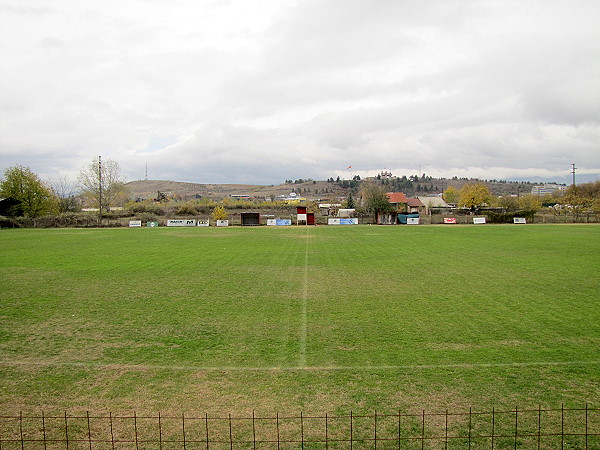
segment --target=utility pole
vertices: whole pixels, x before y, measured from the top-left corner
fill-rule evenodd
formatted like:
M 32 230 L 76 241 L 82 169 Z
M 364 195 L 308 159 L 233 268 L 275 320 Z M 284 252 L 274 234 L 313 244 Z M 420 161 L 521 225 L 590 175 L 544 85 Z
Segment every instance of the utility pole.
M 572 169 L 571 174 L 572 172 L 572 185 L 575 186 L 575 174 L 576 168 L 574 163 L 571 164 Z
M 103 225 L 102 224 L 102 169 L 101 156 L 99 156 L 98 159 L 98 171 L 99 193 L 99 226 Z

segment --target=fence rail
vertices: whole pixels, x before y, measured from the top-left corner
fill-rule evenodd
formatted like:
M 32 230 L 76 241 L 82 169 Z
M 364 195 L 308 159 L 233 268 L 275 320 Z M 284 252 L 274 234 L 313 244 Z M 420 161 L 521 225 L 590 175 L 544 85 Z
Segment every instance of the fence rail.
M 531 409 L 495 410 L 480 412 L 470 410 L 459 412 L 408 412 L 382 413 L 375 411 L 371 414 L 324 415 L 260 416 L 253 413 L 251 417 L 211 416 L 136 415 L 90 415 L 70 415 L 66 412 L 61 415 L 0 415 L 0 449 L 36 448 L 99 449 L 133 448 L 138 449 L 193 448 L 219 449 L 224 448 L 357 448 L 470 448 L 600 448 L 600 409 L 587 406 L 583 408 Z

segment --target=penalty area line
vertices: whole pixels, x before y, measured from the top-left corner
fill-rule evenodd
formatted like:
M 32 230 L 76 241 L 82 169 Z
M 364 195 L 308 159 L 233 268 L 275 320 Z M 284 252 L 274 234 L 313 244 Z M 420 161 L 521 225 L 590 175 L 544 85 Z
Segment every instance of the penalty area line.
M 307 329 L 308 327 L 307 318 L 308 288 L 309 283 L 308 270 L 309 240 L 309 227 L 307 224 L 306 229 L 306 239 L 304 265 L 302 285 L 302 296 L 301 303 L 302 303 L 300 332 L 299 343 L 299 364 L 300 368 L 306 367 L 307 363 L 306 353 L 307 337 Z
M 238 372 L 266 372 L 323 371 L 370 371 L 451 369 L 455 368 L 464 369 L 527 367 L 594 365 L 600 365 L 600 361 L 548 361 L 504 363 L 442 364 L 389 365 L 355 366 L 303 366 L 299 367 L 289 366 L 258 367 L 242 366 L 195 366 L 173 365 L 119 364 L 84 362 L 38 361 L 5 361 L 0 361 L 0 366 L 47 367 L 73 367 L 115 370 L 141 370 L 203 371 Z

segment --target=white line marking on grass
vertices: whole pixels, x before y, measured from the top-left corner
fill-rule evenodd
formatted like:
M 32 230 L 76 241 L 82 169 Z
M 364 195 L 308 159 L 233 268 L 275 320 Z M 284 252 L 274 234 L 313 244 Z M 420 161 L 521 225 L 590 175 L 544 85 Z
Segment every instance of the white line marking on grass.
M 307 335 L 307 314 L 308 292 L 308 265 L 309 243 L 309 232 L 310 228 L 307 224 L 306 229 L 306 239 L 304 269 L 302 285 L 302 302 L 301 321 L 299 345 L 299 364 L 300 368 L 306 367 L 307 363 L 306 353 Z
M 0 366 L 49 367 L 53 366 L 60 367 L 76 367 L 115 370 L 141 370 L 204 371 L 240 372 L 271 372 L 280 371 L 284 372 L 305 371 L 370 371 L 393 370 L 416 370 L 460 368 L 464 369 L 526 367 L 591 365 L 599 365 L 600 361 L 551 361 L 529 362 L 500 363 L 446 364 L 396 365 L 364 366 L 313 366 L 291 367 L 257 367 L 241 366 L 237 367 L 217 366 L 202 366 L 123 364 L 113 364 L 86 362 L 35 361 L 5 361 L 0 361 Z

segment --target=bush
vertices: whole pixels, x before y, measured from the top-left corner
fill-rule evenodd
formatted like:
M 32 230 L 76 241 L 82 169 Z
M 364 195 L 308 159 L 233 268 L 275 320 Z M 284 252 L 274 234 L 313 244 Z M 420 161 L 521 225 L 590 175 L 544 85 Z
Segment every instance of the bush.
M 513 219 L 516 217 L 523 217 L 527 219 L 527 221 L 532 222 L 536 211 L 530 210 L 528 211 L 521 211 L 502 213 L 491 211 L 483 211 L 482 214 L 486 216 L 487 220 L 486 221 L 490 223 L 513 223 Z
M 142 213 L 135 214 L 134 217 L 136 220 L 140 220 L 144 222 L 154 221 L 158 221 L 159 217 L 151 213 L 145 212 L 140 212 Z
M 0 228 L 20 228 L 20 225 L 18 221 L 12 218 L 8 217 L 0 216 Z
M 134 215 L 141 213 L 148 213 L 153 214 L 159 216 L 165 216 L 165 210 L 163 206 L 154 202 L 148 201 L 142 202 L 130 202 L 125 206 L 126 210 L 130 211 Z
M 198 211 L 197 207 L 194 203 L 190 202 L 186 202 L 186 203 L 180 205 L 176 208 L 175 213 L 177 215 L 190 216 L 197 215 Z

